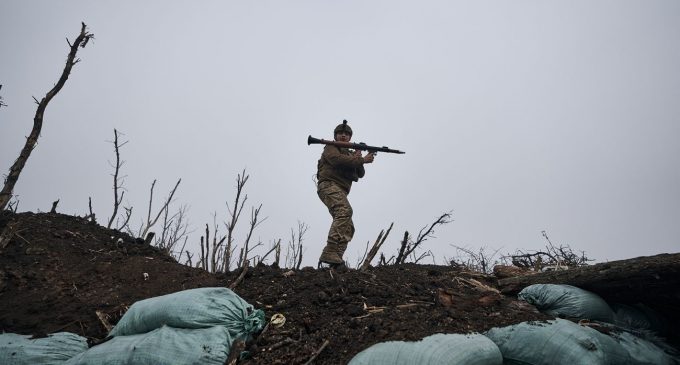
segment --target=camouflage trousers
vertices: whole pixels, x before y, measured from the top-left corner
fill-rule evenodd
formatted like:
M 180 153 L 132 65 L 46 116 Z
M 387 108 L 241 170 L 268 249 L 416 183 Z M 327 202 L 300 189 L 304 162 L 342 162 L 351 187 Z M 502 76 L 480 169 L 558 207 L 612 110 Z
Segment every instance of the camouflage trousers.
M 328 235 L 327 244 L 324 248 L 319 261 L 331 263 L 342 263 L 342 257 L 347 247 L 348 243 L 353 237 L 355 230 L 352 219 L 353 210 L 347 198 L 347 193 L 335 183 L 328 181 L 323 181 L 318 184 L 317 193 L 322 202 L 326 205 L 333 219 Z

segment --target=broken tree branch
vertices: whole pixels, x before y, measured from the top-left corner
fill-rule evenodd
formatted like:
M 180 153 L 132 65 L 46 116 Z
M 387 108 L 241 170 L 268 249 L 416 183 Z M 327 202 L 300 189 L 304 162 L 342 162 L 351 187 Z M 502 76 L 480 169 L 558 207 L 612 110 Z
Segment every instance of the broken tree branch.
M 375 256 L 378 252 L 380 248 L 384 243 L 390 232 L 393 227 L 393 221 L 387 231 L 381 230 L 379 235 L 371 249 L 367 255 L 363 263 L 361 264 L 360 269 L 362 271 L 366 271 L 369 267 L 371 262 Z
M 178 180 L 174 187 L 171 191 L 168 197 L 159 211 L 153 220 L 151 220 L 151 213 L 153 197 L 153 192 L 156 180 L 153 181 L 150 191 L 150 195 L 149 206 L 146 224 L 139 237 L 145 237 L 151 227 L 155 225 L 163 212 L 168 209 L 169 204 L 170 204 L 175 193 L 182 179 L 178 179 Z
M 248 270 L 249 265 L 247 260 L 244 265 L 241 273 L 233 283 L 229 285 L 229 289 L 231 289 L 233 290 L 244 278 Z

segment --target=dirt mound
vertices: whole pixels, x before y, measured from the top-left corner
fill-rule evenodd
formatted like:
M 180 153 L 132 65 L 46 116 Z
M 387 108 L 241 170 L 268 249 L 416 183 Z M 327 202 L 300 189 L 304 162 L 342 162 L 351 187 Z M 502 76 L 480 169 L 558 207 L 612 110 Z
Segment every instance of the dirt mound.
M 390 340 L 416 340 L 435 333 L 468 333 L 525 321 L 548 318 L 531 307 L 499 293 L 494 289 L 495 279 L 477 274 L 460 272 L 449 267 L 406 264 L 375 268 L 363 273 L 353 270 L 342 272 L 307 268 L 297 271 L 261 266 L 250 269 L 235 291 L 254 306 L 263 309 L 268 317 L 281 312 L 286 318 L 286 324 L 279 328 L 269 327 L 248 349 L 253 356 L 242 364 L 296 364 L 306 362 L 329 340 L 316 362 L 324 364 L 345 364 L 357 353 L 374 343 Z M 39 335 L 61 331 L 75 332 L 96 343 L 108 333 L 96 312 L 104 313 L 113 325 L 129 305 L 138 300 L 196 287 L 227 286 L 235 280 L 238 273 L 216 275 L 179 264 L 159 250 L 139 242 L 126 234 L 105 228 L 77 217 L 46 213 L 23 213 L 0 216 L 0 231 L 7 239 L 0 238 L 0 331 Z

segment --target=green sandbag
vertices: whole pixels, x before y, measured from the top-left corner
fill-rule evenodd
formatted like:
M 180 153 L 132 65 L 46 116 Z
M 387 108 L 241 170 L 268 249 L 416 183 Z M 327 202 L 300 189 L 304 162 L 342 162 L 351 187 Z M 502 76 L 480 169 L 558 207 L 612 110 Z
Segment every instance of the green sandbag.
M 638 337 L 628 332 L 621 332 L 612 336 L 629 354 L 632 360 L 631 364 L 650 365 L 680 365 L 680 360 L 677 356 L 677 352 L 668 345 L 663 346 L 668 350 L 673 352 L 673 354 L 668 353 L 658 345 L 654 343 Z
M 133 304 L 109 334 L 110 337 L 140 334 L 154 330 L 166 325 L 177 328 L 195 329 L 212 327 L 219 325 L 227 328 L 232 339 L 248 339 L 254 333 L 262 329 L 265 323 L 263 311 L 257 310 L 229 289 L 221 287 L 201 288 L 182 291 L 162 296 L 146 299 Z
M 75 334 L 66 332 L 52 334 L 45 338 L 31 339 L 31 336 L 10 333 L 0 334 L 0 364 L 7 365 L 31 365 L 40 364 L 45 365 L 62 364 L 67 360 L 89 349 L 85 338 Z
M 651 309 L 643 305 L 630 306 L 628 305 L 617 303 L 613 303 L 611 307 L 614 313 L 613 323 L 619 326 L 630 329 L 639 330 L 647 330 L 655 332 L 659 334 L 665 334 L 668 330 L 667 322 L 660 316 Z
M 87 351 L 76 356 L 62 365 L 153 365 L 168 364 L 197 365 L 223 365 L 226 361 L 229 354 L 229 345 L 231 341 L 228 330 L 222 326 L 199 329 L 181 329 L 165 326 L 145 334 L 115 337 L 108 341 L 93 347 Z
M 613 311 L 605 301 L 597 295 L 588 291 L 569 285 L 543 284 L 536 284 L 524 288 L 518 295 L 519 298 L 533 305 L 542 312 L 553 316 L 595 320 L 613 323 Z
M 501 353 L 496 345 L 485 336 L 478 334 L 463 335 L 459 334 L 436 334 L 415 342 L 391 341 L 376 344 L 364 350 L 358 354 L 350 361 L 349 365 L 457 365 L 461 364 L 472 365 L 502 365 L 503 361 Z
M 526 322 L 502 328 L 493 328 L 484 334 L 499 347 L 506 365 L 572 365 L 576 364 L 593 365 L 620 365 L 649 364 L 668 365 L 675 364 L 674 359 L 661 348 L 648 341 L 636 337 L 626 332 L 614 333 L 610 336 L 588 327 L 582 326 L 564 319 L 558 319 L 545 322 Z

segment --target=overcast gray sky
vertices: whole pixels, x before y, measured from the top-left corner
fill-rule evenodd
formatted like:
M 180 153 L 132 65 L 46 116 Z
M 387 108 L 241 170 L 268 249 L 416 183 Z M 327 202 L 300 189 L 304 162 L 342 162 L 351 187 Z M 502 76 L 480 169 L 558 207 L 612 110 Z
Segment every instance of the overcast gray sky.
M 392 222 L 396 225 L 384 248 L 387 256 L 396 253 L 404 229 L 414 233 L 443 213 L 453 209 L 453 222 L 440 228 L 424 248 L 433 251 L 438 264 L 455 254 L 452 244 L 475 250 L 483 246 L 506 253 L 521 249 L 540 249 L 546 245 L 540 231 L 547 231 L 553 243 L 566 244 L 600 261 L 680 251 L 680 71 L 680 2 L 674 0 L 548 1 L 51 1 L 0 1 L 0 94 L 8 106 L 0 109 L 0 169 L 6 174 L 29 133 L 36 107 L 31 96 L 42 98 L 61 73 L 68 50 L 65 37 L 74 40 L 83 20 L 97 39 L 77 54 L 81 58 L 63 90 L 48 106 L 41 138 L 16 186 L 21 210 L 46 211 L 58 197 L 60 213 L 86 215 L 89 196 L 103 225 L 113 209 L 111 169 L 113 128 L 125 133 L 125 205 L 135 206 L 135 226 L 145 211 L 151 182 L 158 178 L 156 196 L 160 199 L 182 177 L 175 206 L 188 203 L 194 248 L 205 225 L 216 211 L 220 222 L 227 219 L 225 202 L 234 200 L 236 175 L 246 168 L 249 175 L 247 208 L 262 203 L 262 215 L 268 217 L 254 233 L 267 247 L 276 238 L 287 240 L 299 220 L 310 226 L 305 238 L 305 264 L 315 264 L 332 220 L 316 195 L 313 177 L 322 147 L 305 145 L 307 136 L 331 139 L 333 127 L 346 118 L 354 130 L 354 141 L 406 150 L 406 155 L 379 154 L 350 195 L 357 232 L 345 256 L 353 265 L 368 242 Z M 246 235 L 249 210 L 236 230 L 239 241 Z

